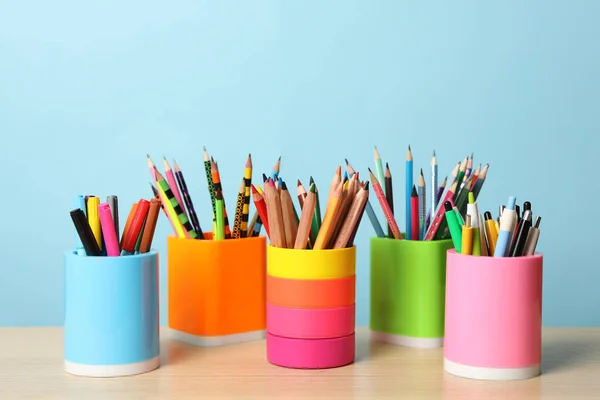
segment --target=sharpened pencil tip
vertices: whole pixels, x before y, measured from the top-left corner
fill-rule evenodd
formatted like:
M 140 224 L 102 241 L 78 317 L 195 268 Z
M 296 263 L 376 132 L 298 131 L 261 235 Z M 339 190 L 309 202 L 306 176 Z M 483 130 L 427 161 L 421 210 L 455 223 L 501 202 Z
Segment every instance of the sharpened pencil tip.
M 411 151 L 411 147 L 409 143 L 408 148 L 408 150 Z
M 297 182 L 297 186 L 301 186 L 301 182 L 298 178 Z
M 436 152 L 437 151 L 433 150 L 433 157 L 436 157 Z

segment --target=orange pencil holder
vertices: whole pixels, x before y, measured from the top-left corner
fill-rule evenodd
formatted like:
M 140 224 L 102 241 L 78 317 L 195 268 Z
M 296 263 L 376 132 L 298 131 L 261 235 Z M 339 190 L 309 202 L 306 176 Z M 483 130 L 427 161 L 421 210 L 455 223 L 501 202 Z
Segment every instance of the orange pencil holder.
M 168 324 L 172 338 L 191 344 L 201 346 L 218 346 L 264 339 L 266 327 L 266 237 L 256 237 L 214 241 L 210 233 L 205 233 L 205 240 L 168 237 L 167 247 L 168 267 Z

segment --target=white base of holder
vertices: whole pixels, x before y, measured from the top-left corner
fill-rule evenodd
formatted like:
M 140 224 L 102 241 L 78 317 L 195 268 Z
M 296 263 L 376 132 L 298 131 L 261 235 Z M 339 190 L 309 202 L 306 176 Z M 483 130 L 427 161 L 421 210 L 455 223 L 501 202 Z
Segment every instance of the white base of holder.
M 229 345 L 265 339 L 267 331 L 263 330 L 228 335 L 216 336 L 201 336 L 195 335 L 172 329 L 170 329 L 170 334 L 173 339 L 197 346 L 209 347 Z
M 405 336 L 404 335 L 392 334 L 374 331 L 370 331 L 371 335 L 371 338 L 373 341 L 382 342 L 408 347 L 417 348 L 436 348 L 443 347 L 444 339 L 443 337 L 439 338 L 421 338 Z
M 540 364 L 528 367 L 518 368 L 501 368 L 479 367 L 465 365 L 453 362 L 445 358 L 444 359 L 444 370 L 450 374 L 466 378 L 482 380 L 494 380 L 498 381 L 513 380 L 521 380 L 533 378 L 541 374 L 541 368 Z
M 135 363 L 116 365 L 91 365 L 75 363 L 68 361 L 64 361 L 64 368 L 67 373 L 74 375 L 89 377 L 116 377 L 140 374 L 148 372 L 157 369 L 160 364 L 160 357 L 158 356 L 152 359 Z

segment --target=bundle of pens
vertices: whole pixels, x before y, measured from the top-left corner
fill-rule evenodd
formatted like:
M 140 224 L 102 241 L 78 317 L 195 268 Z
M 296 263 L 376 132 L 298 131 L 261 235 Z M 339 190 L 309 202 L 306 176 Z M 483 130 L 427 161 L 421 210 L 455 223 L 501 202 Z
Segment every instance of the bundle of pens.
M 394 206 L 392 176 L 388 163 L 385 164 L 385 172 L 377 146 L 374 150 L 375 174 L 369 169 L 373 186 L 388 225 L 388 237 L 397 239 L 418 240 L 424 241 L 450 239 L 450 234 L 447 223 L 444 218 L 445 212 L 444 204 L 448 203 L 460 214 L 464 214 L 467 207 L 468 194 L 472 194 L 473 198 L 477 198 L 486 179 L 489 163 L 482 168 L 481 164 L 473 171 L 473 155 L 465 157 L 462 162 L 458 162 L 452 171 L 452 182 L 446 190 L 447 176 L 438 186 L 438 167 L 436 155 L 434 150 L 431 165 L 431 192 L 428 202 L 426 181 L 421 168 L 418 184 L 413 184 L 413 160 L 411 147 L 409 146 L 406 155 L 405 169 L 406 177 L 405 209 L 406 213 L 406 231 L 403 237 L 394 217 Z M 370 204 L 367 204 L 367 213 L 378 237 L 386 236 Z M 384 181 L 385 189 L 380 183 Z
M 308 190 L 305 189 L 299 179 L 297 183 L 298 197 L 301 213 L 299 218 L 293 203 L 287 185 L 279 176 L 279 169 L 273 171 L 270 178 L 263 174 L 264 191 L 253 185 L 253 198 L 270 240 L 271 246 L 282 248 L 297 249 L 312 249 L 316 250 L 345 248 L 353 246 L 354 239 L 367 203 L 369 194 L 369 182 L 363 182 L 359 181 L 357 172 L 350 168 L 342 175 L 342 169 L 339 165 L 330 184 L 325 213 L 321 221 L 319 193 L 313 178 L 311 176 Z
M 216 240 L 231 239 L 239 239 L 248 237 L 259 236 L 262 224 L 257 212 L 249 227 L 248 222 L 252 173 L 252 164 L 251 155 L 248 155 L 241 184 L 237 195 L 236 210 L 233 222 L 233 230 L 230 228 L 218 165 L 216 161 L 208 155 L 206 148 L 204 148 L 204 164 L 212 208 L 212 239 Z M 155 197 L 161 201 L 163 209 L 177 237 L 183 238 L 202 239 L 210 238 L 210 235 L 204 235 L 182 172 L 177 163 L 174 161 L 174 172 L 170 167 L 167 160 L 163 157 L 166 179 L 159 171 L 148 154 L 147 159 L 148 165 L 153 181 L 151 185 Z
M 95 196 L 85 196 L 79 195 L 75 197 L 75 209 L 70 212 L 76 230 L 76 251 L 78 255 L 89 256 L 126 256 L 136 254 L 146 253 L 150 251 L 160 207 L 160 202 L 155 199 L 149 200 L 141 199 L 131 207 L 122 235 L 119 235 L 118 196 L 108 196 L 106 202 L 101 204 L 99 198 Z
M 445 202 L 446 218 L 456 252 L 466 255 L 504 257 L 517 257 L 534 255 L 540 232 L 541 217 L 537 216 L 534 222 L 530 202 L 524 202 L 522 215 L 515 197 L 509 197 L 508 206 L 500 206 L 500 215 L 496 221 L 492 219 L 491 212 L 486 211 L 483 216 L 479 213 L 477 204 L 470 193 L 465 219 L 455 211 L 449 203 Z

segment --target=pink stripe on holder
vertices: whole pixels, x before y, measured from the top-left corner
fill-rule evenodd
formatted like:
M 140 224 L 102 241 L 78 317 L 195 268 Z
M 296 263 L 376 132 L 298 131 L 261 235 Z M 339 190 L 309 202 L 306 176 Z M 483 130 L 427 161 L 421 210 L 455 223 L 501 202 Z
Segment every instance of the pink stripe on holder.
M 354 331 L 355 325 L 355 305 L 345 307 L 322 309 L 305 309 L 280 307 L 272 304 L 267 303 L 267 331 L 274 335 L 300 339 L 322 339 L 339 337 L 351 335 Z
M 447 252 L 444 366 L 446 372 L 468 378 L 491 380 L 509 380 L 526 379 L 537 376 L 541 373 L 542 277 L 543 273 L 543 256 L 539 254 L 523 257 L 485 257 L 457 254 L 453 249 Z
M 353 363 L 355 355 L 355 333 L 347 336 L 327 339 L 300 339 L 283 337 L 274 335 L 267 333 L 266 337 L 267 349 L 267 357 L 270 363 L 277 365 L 290 368 L 309 369 L 323 369 L 343 366 Z

